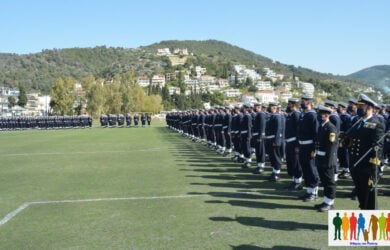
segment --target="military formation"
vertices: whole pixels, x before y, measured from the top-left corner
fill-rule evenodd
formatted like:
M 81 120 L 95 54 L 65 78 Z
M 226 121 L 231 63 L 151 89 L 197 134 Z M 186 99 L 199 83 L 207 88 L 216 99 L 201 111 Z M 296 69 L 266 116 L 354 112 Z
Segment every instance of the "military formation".
M 146 123 L 150 127 L 152 119 L 151 114 L 152 113 L 134 113 L 134 115 L 130 114 L 126 114 L 125 116 L 122 114 L 117 115 L 115 114 L 110 114 L 106 115 L 104 114 L 100 116 L 100 124 L 102 128 L 106 128 L 108 127 L 112 128 L 116 127 L 121 128 L 126 127 L 130 128 L 131 127 L 139 127 L 140 124 L 142 128 L 143 127 L 146 127 Z
M 219 106 L 206 110 L 192 110 L 168 113 L 166 117 L 167 127 L 189 138 L 195 142 L 202 142 L 211 149 L 226 157 L 230 156 L 233 161 L 240 163 L 242 168 L 247 169 L 252 167 L 252 157 L 256 162 L 256 166 L 252 170 L 254 174 L 265 174 L 265 161 L 272 167 L 267 180 L 275 182 L 279 181 L 284 160 L 286 164 L 286 171 L 291 178 L 291 183 L 285 189 L 291 191 L 305 190 L 304 195 L 299 198 L 306 202 L 313 202 L 318 200 L 318 191 L 320 184 L 324 190 L 323 202 L 314 206 L 319 212 L 325 212 L 333 208 L 336 196 L 336 183 L 338 179 L 352 179 L 354 187 L 351 193 L 351 199 L 358 199 L 360 209 L 376 209 L 376 186 L 390 157 L 390 105 L 379 105 L 364 94 L 360 94 L 357 99 L 349 98 L 348 103 L 342 102 L 337 103 L 329 100 L 318 106 L 314 106 L 313 97 L 289 98 L 287 108 L 283 109 L 276 103 L 271 101 L 268 105 L 258 103 L 239 106 Z
M 3 117 L 0 117 L 0 131 L 16 130 L 39 129 L 56 129 L 79 128 L 92 128 L 92 116 L 82 115 L 80 116 L 40 116 L 36 117 L 32 116 Z

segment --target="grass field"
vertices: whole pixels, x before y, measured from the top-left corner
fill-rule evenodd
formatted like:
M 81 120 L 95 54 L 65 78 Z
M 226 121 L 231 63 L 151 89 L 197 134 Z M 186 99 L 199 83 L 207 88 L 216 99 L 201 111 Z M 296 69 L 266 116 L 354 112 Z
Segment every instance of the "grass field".
M 305 203 L 297 199 L 298 193 L 290 193 L 282 190 L 290 182 L 284 172 L 280 183 L 268 183 L 266 177 L 254 175 L 227 159 L 217 155 L 202 145 L 191 142 L 179 135 L 170 132 L 160 123 L 149 128 L 81 129 L 77 130 L 1 132 L 0 158 L 0 219 L 26 203 L 25 208 L 0 226 L 0 249 L 312 249 L 327 248 L 327 213 L 317 213 L 313 208 L 313 203 Z M 339 181 L 336 209 L 357 209 L 357 201 L 352 201 L 345 196 L 350 192 L 350 181 Z M 390 209 L 390 197 L 379 195 L 379 209 Z M 390 181 L 383 180 L 380 187 L 381 191 L 389 191 Z

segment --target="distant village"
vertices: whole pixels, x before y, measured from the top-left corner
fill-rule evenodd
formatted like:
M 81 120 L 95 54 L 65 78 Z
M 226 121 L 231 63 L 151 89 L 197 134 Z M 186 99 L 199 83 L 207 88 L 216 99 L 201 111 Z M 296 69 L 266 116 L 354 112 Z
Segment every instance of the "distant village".
M 182 94 L 179 87 L 173 86 L 169 86 L 169 82 L 177 80 L 179 72 L 154 74 L 152 77 L 144 76 L 138 76 L 136 80 L 139 85 L 144 88 L 153 87 L 167 87 L 170 95 L 178 95 L 183 94 L 189 96 L 192 93 L 208 93 L 221 92 L 226 98 L 225 105 L 235 105 L 245 103 L 267 103 L 271 102 L 286 103 L 289 98 L 302 95 L 315 96 L 325 99 L 331 96 L 331 93 L 321 92 L 315 92 L 315 88 L 312 83 L 300 81 L 298 78 L 286 80 L 284 74 L 279 74 L 270 68 L 264 67 L 261 73 L 245 65 L 233 65 L 231 70 L 233 73 L 228 79 L 215 77 L 207 74 L 207 68 L 198 65 L 193 69 L 186 69 L 181 71 L 182 80 L 186 85 L 186 90 Z M 50 114 L 50 95 L 41 96 L 39 93 L 27 93 L 28 102 L 24 108 L 17 105 L 11 107 L 9 103 L 9 97 L 18 98 L 20 91 L 16 88 L 0 87 L 0 96 L 1 116 L 16 116 L 20 115 L 37 116 L 41 116 Z M 185 64 L 186 56 L 192 55 L 186 48 L 182 49 L 175 49 L 172 51 L 168 48 L 162 48 L 157 50 L 156 56 L 166 56 L 170 58 L 173 66 Z M 242 93 L 240 89 L 234 87 L 236 82 L 244 82 L 250 79 L 250 81 L 257 90 L 254 94 Z M 375 93 L 379 102 L 383 97 L 381 92 L 376 92 L 371 86 L 364 89 L 354 89 L 356 93 L 360 92 L 367 93 Z M 80 83 L 76 83 L 76 93 L 81 94 L 84 92 Z M 210 104 L 205 102 L 204 108 L 208 108 Z M 274 82 L 280 82 L 276 87 Z

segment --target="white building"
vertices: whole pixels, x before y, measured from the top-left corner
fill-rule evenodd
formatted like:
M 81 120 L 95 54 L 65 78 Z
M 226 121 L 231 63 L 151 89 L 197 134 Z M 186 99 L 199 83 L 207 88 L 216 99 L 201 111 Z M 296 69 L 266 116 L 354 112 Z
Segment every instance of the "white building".
M 233 71 L 237 73 L 237 79 L 240 81 L 244 81 L 248 78 L 252 79 L 254 81 L 261 80 L 261 75 L 256 72 L 256 71 L 252 69 L 248 69 L 245 65 L 234 65 L 233 67 Z M 230 80 L 233 82 L 235 81 L 235 74 L 233 77 L 232 75 Z
M 182 49 L 178 48 L 177 48 L 175 49 L 174 50 L 174 54 L 177 55 L 181 55 L 185 56 L 189 55 L 188 50 L 187 48 Z
M 137 84 L 141 86 L 142 87 L 146 87 L 150 85 L 150 81 L 148 77 L 146 76 L 139 76 L 137 79 Z
M 195 69 L 196 77 L 198 78 L 205 74 L 207 71 L 207 69 L 200 66 L 196 66 Z
M 257 100 L 253 95 L 245 94 L 243 95 L 242 96 L 242 102 L 245 103 L 256 103 L 257 101 Z
M 193 88 L 198 86 L 199 82 L 197 79 L 185 79 L 184 82 L 189 88 Z
M 228 87 L 229 85 L 229 84 L 228 80 L 223 78 L 219 78 L 218 81 L 218 83 L 221 88 Z
M 274 102 L 278 100 L 278 98 L 275 94 L 274 91 L 266 90 L 262 90 L 264 91 L 258 91 L 255 93 L 255 97 L 259 100 L 260 103 L 265 103 Z
M 164 56 L 171 55 L 170 49 L 168 48 L 160 48 L 162 49 L 157 49 L 157 55 L 160 56 Z
M 232 89 L 228 89 L 221 92 L 225 95 L 225 96 L 229 98 L 233 97 L 237 97 L 241 95 L 241 93 L 239 89 L 231 88 Z
M 220 86 L 219 85 L 211 84 L 206 86 L 206 90 L 211 93 L 215 93 L 213 92 L 218 91 L 220 90 Z
M 199 79 L 199 83 L 208 84 L 212 84 L 216 82 L 216 81 L 215 77 L 208 75 L 202 75 Z
M 165 76 L 161 74 L 156 74 L 158 75 L 153 75 L 151 82 L 151 85 L 154 86 L 159 86 L 161 88 L 165 87 L 166 82 L 165 80 Z
M 278 92 L 279 102 L 283 102 L 287 103 L 289 98 L 292 98 L 293 96 L 292 92 L 286 89 L 280 89 L 276 92 Z
M 312 83 L 302 82 L 297 82 L 297 86 L 298 88 L 302 88 L 302 91 L 304 95 L 313 96 L 314 94 L 315 89 L 313 84 Z
M 178 87 L 169 87 L 168 90 L 170 95 L 174 95 L 175 94 L 180 95 L 180 88 Z
M 255 84 L 255 85 L 258 89 L 259 90 L 273 90 L 273 86 L 272 86 L 270 81 L 257 81 Z

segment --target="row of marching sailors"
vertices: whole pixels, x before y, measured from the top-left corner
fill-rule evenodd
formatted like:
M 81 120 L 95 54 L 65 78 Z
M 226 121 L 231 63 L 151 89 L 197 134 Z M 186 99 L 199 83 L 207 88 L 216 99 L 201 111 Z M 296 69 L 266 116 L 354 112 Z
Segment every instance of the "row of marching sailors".
M 14 130 L 37 129 L 49 129 L 72 128 L 88 128 L 92 127 L 92 116 L 82 115 L 80 116 L 35 116 L 37 117 L 30 116 L 8 117 L 0 117 L 0 130 Z
M 104 114 L 100 116 L 100 121 L 101 127 L 105 128 L 106 127 L 120 127 L 120 128 L 125 126 L 127 127 L 131 127 L 132 125 L 132 120 L 134 124 L 134 127 L 138 127 L 139 123 L 140 120 L 141 122 L 142 127 L 145 127 L 147 121 L 148 127 L 149 125 L 150 127 L 152 118 L 150 113 L 141 113 L 141 116 L 138 115 L 138 113 L 135 113 L 133 117 L 131 114 L 126 114 L 126 117 L 122 114 L 117 115 L 113 114 L 104 115 L 106 114 Z M 125 124 L 126 121 L 126 126 Z
M 318 200 L 318 187 L 320 179 L 324 187 L 324 202 L 315 207 L 320 211 L 326 211 L 332 208 L 335 200 L 335 185 L 337 174 L 337 161 L 343 170 L 340 176 L 347 177 L 352 163 L 357 162 L 357 156 L 362 156 L 363 152 L 359 151 L 360 141 L 351 145 L 339 144 L 339 135 L 348 132 L 358 118 L 358 102 L 351 99 L 349 104 L 328 101 L 318 107 L 318 112 L 314 112 L 313 101 L 311 97 L 303 96 L 300 101 L 295 98 L 289 98 L 286 113 L 279 112 L 277 104 L 272 102 L 268 106 L 246 104 L 242 107 L 219 107 L 206 111 L 195 111 L 167 114 L 167 126 L 197 141 L 207 140 L 207 145 L 216 149 L 224 155 L 229 155 L 234 147 L 233 159 L 239 162 L 243 162 L 243 168 L 250 167 L 252 159 L 251 155 L 255 150 L 257 166 L 254 172 L 262 174 L 264 170 L 265 160 L 267 153 L 273 171 L 269 177 L 269 181 L 279 181 L 282 162 L 282 158 L 286 159 L 288 173 L 293 180 L 287 189 L 293 191 L 303 189 L 303 178 L 306 192 L 301 198 L 307 202 Z M 372 206 L 359 198 L 364 195 L 363 200 L 367 198 L 367 182 L 357 184 L 354 177 L 354 183 L 358 191 L 357 195 L 362 209 Z M 362 103 L 371 103 L 365 95 L 359 95 Z M 364 172 L 366 168 L 362 167 L 354 172 Z M 381 126 L 383 131 L 384 124 L 379 122 Z M 348 115 L 347 110 L 353 111 Z M 381 115 L 374 113 L 375 117 Z M 385 118 L 387 114 L 382 112 Z

